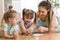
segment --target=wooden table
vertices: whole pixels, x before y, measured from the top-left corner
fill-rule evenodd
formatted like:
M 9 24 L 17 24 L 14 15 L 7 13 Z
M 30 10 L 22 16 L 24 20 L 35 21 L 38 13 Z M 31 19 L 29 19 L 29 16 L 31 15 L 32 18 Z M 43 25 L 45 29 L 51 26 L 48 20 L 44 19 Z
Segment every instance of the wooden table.
M 24 37 L 20 36 L 21 39 L 24 40 L 60 40 L 60 33 L 47 33 L 43 35 L 38 37 L 39 36 L 35 36 L 34 38 L 34 36 Z M 14 39 L 10 39 L 0 38 L 0 40 L 12 40 Z

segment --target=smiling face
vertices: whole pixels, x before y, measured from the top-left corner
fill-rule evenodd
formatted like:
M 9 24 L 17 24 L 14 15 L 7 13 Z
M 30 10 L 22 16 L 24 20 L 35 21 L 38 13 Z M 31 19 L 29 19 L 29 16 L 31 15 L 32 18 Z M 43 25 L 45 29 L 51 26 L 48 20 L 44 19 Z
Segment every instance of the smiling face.
M 25 16 L 24 19 L 24 20 L 26 24 L 31 22 L 33 18 Z
M 35 13 L 33 10 L 27 9 L 26 9 L 23 14 L 23 18 L 25 23 L 27 24 L 34 21 Z
M 51 3 L 48 1 L 43 1 L 39 3 L 38 8 L 39 17 L 44 20 L 47 18 L 48 14 L 50 14 L 51 7 Z
M 31 22 L 33 18 L 33 15 L 31 14 L 25 14 L 24 16 L 24 20 L 26 24 Z
M 43 7 L 42 6 L 38 7 L 38 9 L 39 15 L 42 20 L 45 20 L 47 16 L 48 10 L 47 10 Z

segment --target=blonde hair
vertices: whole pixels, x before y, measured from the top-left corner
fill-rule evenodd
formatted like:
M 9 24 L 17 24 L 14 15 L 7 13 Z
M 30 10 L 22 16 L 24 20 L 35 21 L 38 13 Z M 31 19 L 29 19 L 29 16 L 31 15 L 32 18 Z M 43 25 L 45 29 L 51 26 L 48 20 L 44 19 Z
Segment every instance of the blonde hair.
M 2 19 L 1 23 L 1 27 L 3 27 L 3 23 L 5 22 L 8 23 L 10 21 L 7 19 L 11 18 L 14 18 L 15 17 L 14 13 L 18 14 L 17 13 L 15 10 L 9 10 L 5 12 Z

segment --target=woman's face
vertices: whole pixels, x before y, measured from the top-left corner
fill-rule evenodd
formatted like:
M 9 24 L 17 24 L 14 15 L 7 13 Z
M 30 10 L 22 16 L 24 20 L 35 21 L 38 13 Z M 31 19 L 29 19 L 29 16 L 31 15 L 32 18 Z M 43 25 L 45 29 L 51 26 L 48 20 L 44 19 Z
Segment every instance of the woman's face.
M 39 16 L 42 18 L 45 18 L 47 16 L 47 12 L 48 12 L 44 7 L 40 6 L 41 7 L 38 7 Z

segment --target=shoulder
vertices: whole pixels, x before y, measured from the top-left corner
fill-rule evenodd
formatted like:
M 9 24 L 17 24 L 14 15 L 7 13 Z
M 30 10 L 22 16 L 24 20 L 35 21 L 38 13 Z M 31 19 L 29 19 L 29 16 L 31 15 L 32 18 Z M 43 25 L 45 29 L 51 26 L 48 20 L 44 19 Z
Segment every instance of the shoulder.
M 13 25 L 13 27 L 20 27 L 18 26 L 20 25 L 17 24 Z
M 4 22 L 6 23 L 3 23 L 3 26 L 8 27 L 8 23 Z
M 56 19 L 57 18 L 55 14 L 53 13 L 54 14 L 50 17 L 53 19 Z

